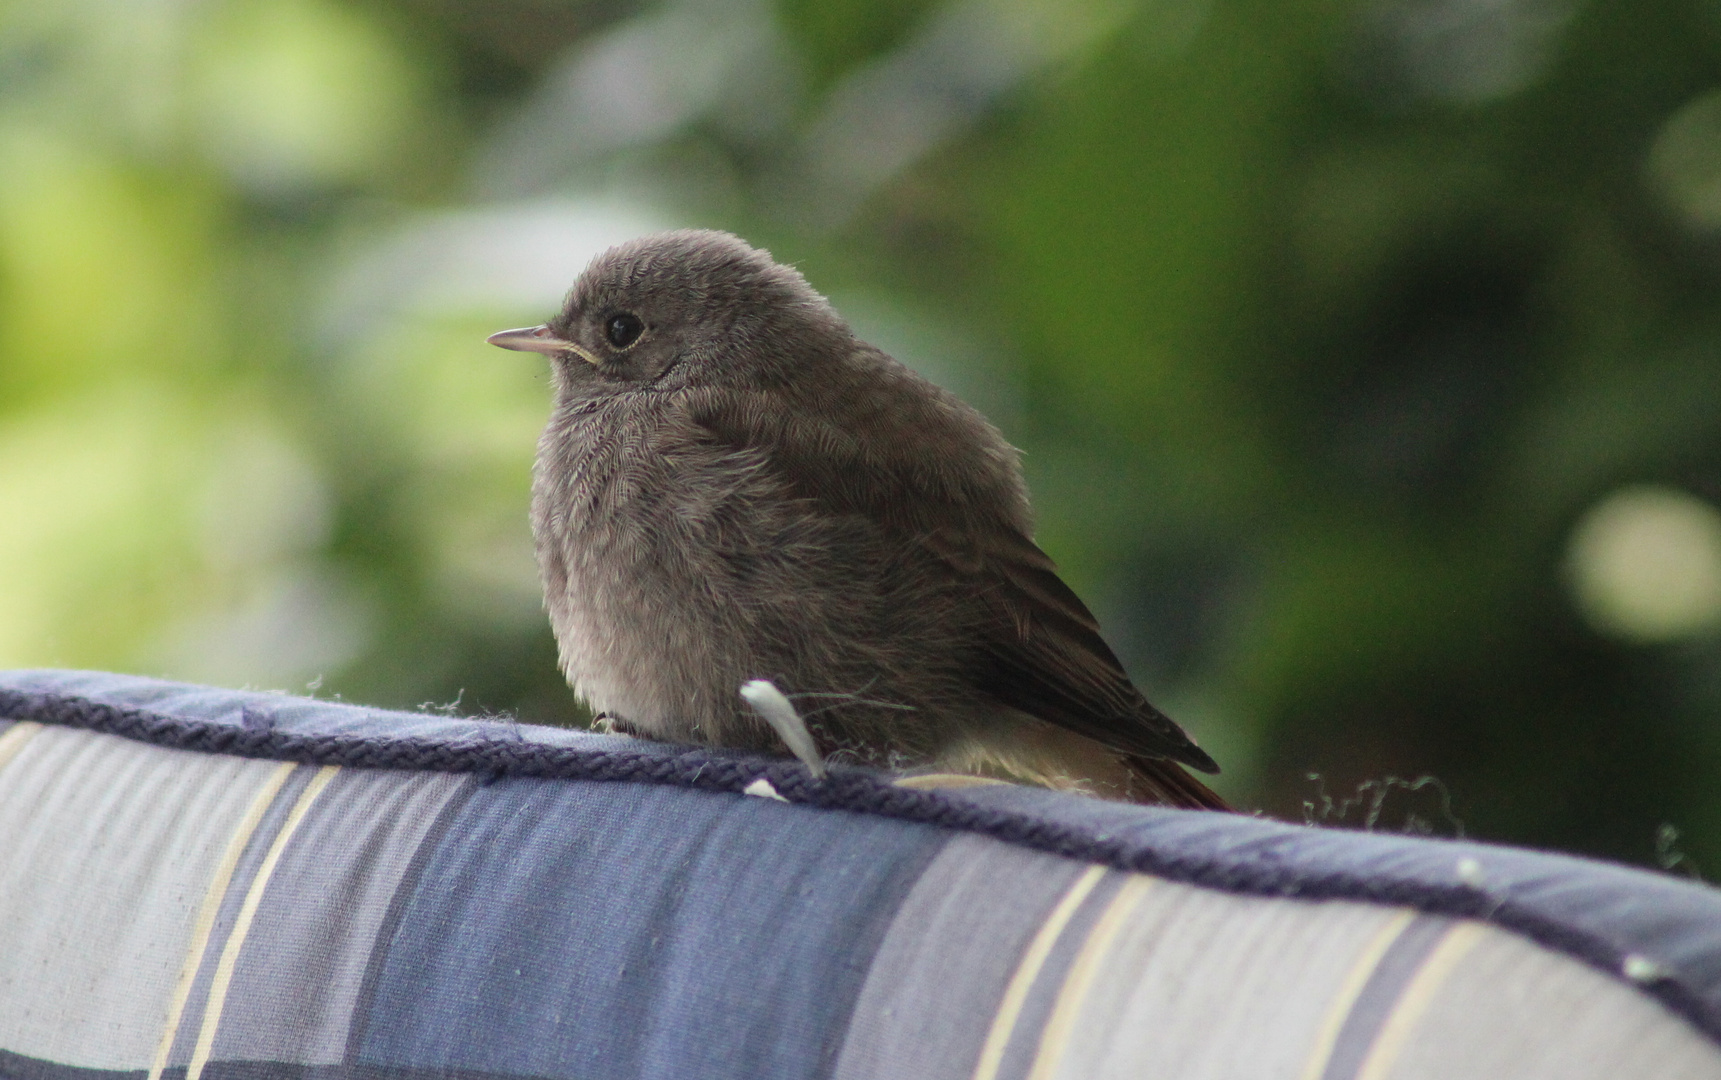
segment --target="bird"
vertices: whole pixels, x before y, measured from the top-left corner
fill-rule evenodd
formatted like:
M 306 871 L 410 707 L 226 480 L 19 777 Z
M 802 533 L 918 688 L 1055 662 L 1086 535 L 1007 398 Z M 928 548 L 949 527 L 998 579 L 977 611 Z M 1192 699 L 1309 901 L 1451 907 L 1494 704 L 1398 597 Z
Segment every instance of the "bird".
M 1218 773 L 1216 762 L 1136 688 L 1090 612 L 1033 540 L 1033 517 L 1018 452 L 978 410 L 862 339 L 800 272 L 727 232 L 687 229 L 642 236 L 598 254 L 576 280 L 560 312 L 541 325 L 495 333 L 490 344 L 548 356 L 554 400 L 533 467 L 531 522 L 537 559 L 562 670 L 576 693 L 617 732 L 668 742 L 781 754 L 783 742 L 737 690 L 767 682 L 791 702 L 825 758 L 905 773 L 963 773 L 1130 801 L 1210 810 L 1229 807 L 1186 769 Z

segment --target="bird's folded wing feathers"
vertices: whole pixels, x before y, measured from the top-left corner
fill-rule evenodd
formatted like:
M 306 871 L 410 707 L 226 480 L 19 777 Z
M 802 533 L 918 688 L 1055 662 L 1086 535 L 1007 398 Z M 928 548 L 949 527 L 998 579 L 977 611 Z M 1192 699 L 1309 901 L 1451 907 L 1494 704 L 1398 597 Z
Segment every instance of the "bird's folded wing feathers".
M 985 688 L 1006 704 L 1117 749 L 1144 756 L 1170 758 L 1207 772 L 1217 772 L 1216 764 L 1179 727 L 1142 697 L 1101 635 L 1095 618 L 1075 593 L 1057 576 L 1054 562 L 1030 540 L 1005 524 L 970 535 L 971 550 L 957 548 L 949 530 L 937 531 L 921 541 L 958 573 L 974 578 L 1001 618 L 986 650 Z
M 794 491 L 835 511 L 860 514 L 924 551 L 983 596 L 998 617 L 989 629 L 975 686 L 1007 705 L 1131 755 L 1175 760 L 1207 772 L 1219 771 L 1212 759 L 1141 695 L 1100 633 L 1096 618 L 1057 574 L 1054 562 L 1011 522 L 995 519 L 954 524 L 962 515 L 927 512 L 927 500 L 939 497 L 916 484 L 904 469 L 893 484 L 889 459 L 864 463 L 873 482 L 862 486 L 843 482 L 842 466 L 811 446 L 855 445 L 849 435 L 823 430 L 818 420 L 774 428 L 766 438 L 755 426 L 762 409 L 701 409 L 696 420 L 717 443 L 764 452 Z

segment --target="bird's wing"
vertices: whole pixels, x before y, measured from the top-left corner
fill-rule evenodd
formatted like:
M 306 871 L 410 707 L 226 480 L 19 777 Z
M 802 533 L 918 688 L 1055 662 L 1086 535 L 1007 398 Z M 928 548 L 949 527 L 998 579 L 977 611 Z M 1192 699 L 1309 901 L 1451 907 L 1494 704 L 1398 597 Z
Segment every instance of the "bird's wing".
M 1206 772 L 1218 772 L 1217 765 L 1170 719 L 1150 704 L 1132 683 L 1118 658 L 1101 636 L 1094 615 L 1057 574 L 1054 562 L 1026 536 L 1003 522 L 988 527 L 961 529 L 942 528 L 917 537 L 922 545 L 981 592 L 998 617 L 987 638 L 982 671 L 976 673 L 979 686 L 1008 705 L 1119 750 L 1149 758 L 1170 758 Z
M 860 514 L 929 556 L 930 560 L 982 596 L 993 613 L 973 676 L 976 688 L 1004 704 L 1126 753 L 1150 759 L 1168 758 L 1207 772 L 1218 772 L 1217 765 L 1172 721 L 1143 698 L 1100 633 L 1096 618 L 1057 574 L 1054 562 L 1002 513 L 966 512 L 935 504 L 946 497 L 918 482 L 915 461 L 887 453 L 847 462 L 833 448 L 859 446 L 856 438 L 804 414 L 792 425 L 766 421 L 773 413 L 758 403 L 727 402 L 697 409 L 693 418 L 713 441 L 762 453 L 794 492 L 832 512 Z M 866 483 L 854 483 L 856 473 L 865 473 Z

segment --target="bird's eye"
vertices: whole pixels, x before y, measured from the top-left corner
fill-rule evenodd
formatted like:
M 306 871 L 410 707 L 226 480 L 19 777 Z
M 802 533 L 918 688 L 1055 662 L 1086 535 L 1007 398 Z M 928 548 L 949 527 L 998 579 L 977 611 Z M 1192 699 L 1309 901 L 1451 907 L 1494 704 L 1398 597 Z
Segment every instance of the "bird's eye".
M 623 349 L 634 343 L 644 331 L 644 325 L 638 317 L 630 313 L 619 313 L 609 318 L 606 327 L 606 335 L 611 345 L 618 349 Z

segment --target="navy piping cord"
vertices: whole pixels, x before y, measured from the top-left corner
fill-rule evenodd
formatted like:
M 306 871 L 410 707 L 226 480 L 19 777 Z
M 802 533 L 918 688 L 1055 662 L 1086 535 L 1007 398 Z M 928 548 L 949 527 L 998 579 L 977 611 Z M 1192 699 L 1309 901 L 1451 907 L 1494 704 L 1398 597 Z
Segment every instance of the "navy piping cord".
M 0 717 L 110 734 L 164 748 L 318 765 L 478 774 L 486 780 L 514 777 L 663 784 L 706 791 L 738 793 L 762 777 L 789 802 L 880 816 L 978 834 L 1054 855 L 1242 895 L 1320 900 L 1350 900 L 1414 908 L 1427 913 L 1487 921 L 1572 957 L 1650 994 L 1721 1044 L 1721 1007 L 1672 971 L 1649 981 L 1626 980 L 1622 973 L 1630 952 L 1609 939 L 1482 888 L 1357 875 L 1346 872 L 1308 875 L 1274 864 L 1271 848 L 1253 847 L 1248 861 L 1168 854 L 1147 846 L 1019 812 L 979 806 L 933 791 L 902 788 L 863 770 L 835 769 L 819 782 L 798 761 L 760 757 L 713 757 L 698 748 L 671 755 L 625 750 L 550 746 L 507 737 L 439 741 L 419 738 L 297 734 L 265 725 L 237 725 L 182 719 L 76 696 L 0 689 Z

